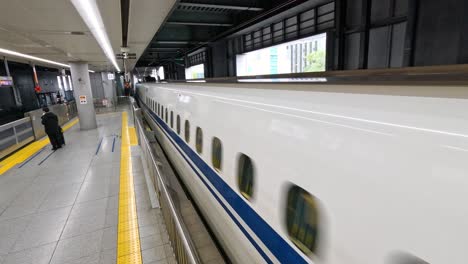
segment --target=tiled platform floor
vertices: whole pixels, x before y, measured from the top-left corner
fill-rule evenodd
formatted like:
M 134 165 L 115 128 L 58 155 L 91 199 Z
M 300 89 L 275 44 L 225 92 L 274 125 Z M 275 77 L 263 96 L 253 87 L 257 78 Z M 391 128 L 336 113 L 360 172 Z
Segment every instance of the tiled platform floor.
M 15 168 L 0 177 L 0 264 L 46 264 L 93 263 L 112 264 L 116 263 L 120 149 L 121 113 L 115 113 L 98 115 L 98 130 L 79 131 L 79 123 L 65 134 L 67 144 L 64 148 L 52 153 L 49 146 L 37 156 L 21 168 Z M 159 210 L 151 208 L 140 158 L 136 147 L 132 147 L 134 179 L 139 221 L 143 263 L 154 263 L 171 264 L 175 261 L 162 218 Z M 102 144 L 97 155 L 96 151 L 101 140 Z M 112 147 L 115 137 L 114 151 Z

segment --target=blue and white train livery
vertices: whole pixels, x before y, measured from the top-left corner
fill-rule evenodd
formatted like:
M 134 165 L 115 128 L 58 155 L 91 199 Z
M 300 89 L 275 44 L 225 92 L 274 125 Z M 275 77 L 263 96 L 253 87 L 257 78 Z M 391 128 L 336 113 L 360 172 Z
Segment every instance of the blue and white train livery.
M 156 130 L 160 143 L 190 192 L 229 258 L 235 263 L 279 263 L 388 264 L 445 263 L 458 264 L 467 263 L 466 250 L 468 243 L 468 208 L 465 204 L 468 198 L 468 90 L 464 87 L 316 85 L 300 84 L 160 84 L 154 83 L 137 85 L 137 98 L 151 124 Z

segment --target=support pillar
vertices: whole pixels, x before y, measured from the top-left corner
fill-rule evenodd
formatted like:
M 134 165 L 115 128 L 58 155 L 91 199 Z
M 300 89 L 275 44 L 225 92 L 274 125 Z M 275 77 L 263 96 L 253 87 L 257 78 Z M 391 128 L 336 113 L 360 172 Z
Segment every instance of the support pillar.
M 15 99 L 15 103 L 16 107 L 20 107 L 22 106 L 22 102 L 21 98 L 20 93 L 14 82 L 13 81 L 13 86 L 12 86 L 14 98 Z M 6 57 L 4 57 L 4 64 L 7 76 L 10 77 L 12 77 L 9 69 L 8 61 Z
M 73 90 L 78 112 L 79 121 L 81 130 L 88 130 L 97 128 L 96 115 L 94 106 L 93 102 L 93 98 L 89 74 L 88 69 L 88 64 L 83 62 L 71 62 L 70 67 L 72 79 L 74 90 Z

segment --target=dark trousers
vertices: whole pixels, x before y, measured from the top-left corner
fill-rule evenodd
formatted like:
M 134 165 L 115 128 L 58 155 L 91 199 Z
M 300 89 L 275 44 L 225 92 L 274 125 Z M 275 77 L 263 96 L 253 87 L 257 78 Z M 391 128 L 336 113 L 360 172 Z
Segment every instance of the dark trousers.
M 51 134 L 47 134 L 49 138 L 50 142 L 53 147 L 53 148 L 57 148 L 61 147 L 59 135 L 59 133 L 49 133 Z

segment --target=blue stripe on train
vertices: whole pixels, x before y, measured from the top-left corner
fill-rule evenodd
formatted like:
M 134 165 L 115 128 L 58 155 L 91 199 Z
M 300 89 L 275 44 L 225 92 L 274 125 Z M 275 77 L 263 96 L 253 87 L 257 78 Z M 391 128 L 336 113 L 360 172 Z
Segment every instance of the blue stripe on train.
M 273 263 L 250 235 L 235 217 L 229 209 L 225 205 L 208 184 L 205 179 L 201 176 L 193 165 L 189 161 L 184 154 L 171 139 L 176 140 L 178 144 L 181 148 L 185 147 L 179 143 L 184 141 L 178 137 L 172 138 L 173 136 L 171 135 L 170 141 L 192 169 L 198 176 L 213 196 L 228 214 L 231 218 L 257 250 L 267 263 Z M 162 120 L 158 117 L 154 117 L 154 113 L 151 113 L 152 117 L 157 123 L 160 127 L 164 129 L 161 124 L 164 124 Z M 171 134 L 175 134 L 173 131 Z M 166 134 L 168 133 L 163 130 Z
M 218 174 L 206 163 L 161 119 L 145 104 L 140 99 L 140 101 L 148 110 L 153 118 L 163 129 L 165 133 L 169 135 L 171 139 L 177 143 L 176 148 L 182 154 L 177 147 L 181 148 L 190 159 L 206 177 L 210 182 L 229 204 L 250 228 L 254 232 L 281 263 L 307 263 L 307 261 L 301 256 L 272 228 L 228 185 L 224 182 Z M 268 263 L 272 263 L 268 257 L 224 204 L 209 186 L 203 178 L 184 156 L 182 155 L 187 162 L 192 168 L 212 194 L 217 200 L 235 223 Z

